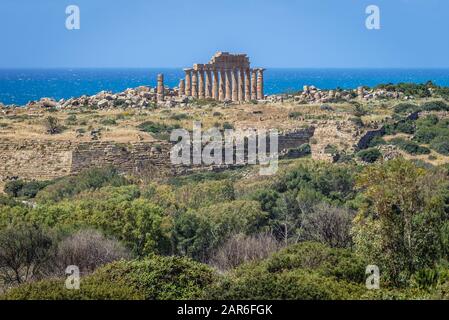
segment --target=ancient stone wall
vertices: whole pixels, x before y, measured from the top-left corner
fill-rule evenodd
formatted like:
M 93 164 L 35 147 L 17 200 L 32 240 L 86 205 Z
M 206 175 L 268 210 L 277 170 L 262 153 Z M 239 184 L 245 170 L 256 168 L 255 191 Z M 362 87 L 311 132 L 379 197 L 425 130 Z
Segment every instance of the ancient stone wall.
M 311 128 L 307 128 L 279 135 L 279 140 L 278 144 L 280 152 L 281 151 L 283 150 L 297 148 L 303 144 L 308 143 L 309 143 L 310 138 L 314 135 L 315 129 L 314 127 L 309 127 Z
M 73 144 L 70 142 L 63 142 L 49 141 L 43 142 L 31 141 L 14 141 L 2 140 L 0 143 L 0 181 L 8 180 L 12 178 L 19 177 L 25 179 L 32 179 L 45 180 L 67 175 L 71 173 Z
M 172 175 L 179 175 L 201 170 L 220 170 L 231 167 L 230 165 L 192 166 L 172 165 L 170 159 L 171 143 L 162 141 L 148 142 L 121 143 L 106 141 L 78 142 L 64 141 L 1 141 L 0 146 L 0 183 L 17 178 L 29 180 L 47 180 L 72 174 L 78 173 L 83 170 L 96 167 L 113 166 L 117 168 L 122 172 L 134 175 L 138 177 L 157 178 Z M 308 142 L 314 130 L 310 128 L 287 133 L 279 136 L 279 151 L 294 148 Z
M 85 142 L 79 144 L 73 149 L 71 173 L 77 173 L 85 169 L 96 167 L 108 166 L 108 165 L 116 167 L 121 171 L 126 173 L 139 175 L 144 174 L 149 177 L 156 177 L 174 173 L 171 167 L 169 155 L 171 144 L 166 142 L 141 142 L 124 144 L 111 142 Z

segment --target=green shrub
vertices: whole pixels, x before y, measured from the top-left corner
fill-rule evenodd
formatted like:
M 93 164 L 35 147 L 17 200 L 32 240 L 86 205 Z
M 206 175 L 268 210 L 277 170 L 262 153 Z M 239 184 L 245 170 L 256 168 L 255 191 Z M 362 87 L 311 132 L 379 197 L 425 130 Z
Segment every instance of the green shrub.
M 28 214 L 28 219 L 43 225 L 65 229 L 93 228 L 101 230 L 107 235 L 113 236 L 124 243 L 136 256 L 144 256 L 154 252 L 159 253 L 169 253 L 170 247 L 168 230 L 171 225 L 171 218 L 165 215 L 163 209 L 144 199 L 129 199 L 130 194 L 123 196 L 127 189 L 137 187 L 131 186 L 117 188 L 116 192 L 110 192 L 105 199 L 97 198 L 91 193 L 91 199 L 60 201 L 56 204 L 47 204 L 38 206 Z
M 391 143 L 397 146 L 401 149 L 412 155 L 416 155 L 429 154 L 431 152 L 429 148 L 420 146 L 420 145 L 415 142 L 409 140 L 405 140 L 401 138 L 395 138 L 389 141 L 391 142 Z
M 117 123 L 116 119 L 111 118 L 107 117 L 109 118 L 102 119 L 100 122 L 102 125 L 107 126 L 112 126 L 117 124 Z
M 354 175 L 357 168 L 353 166 L 329 164 L 310 162 L 300 162 L 284 173 L 281 173 L 274 186 L 277 191 L 283 193 L 287 191 L 293 191 L 296 193 L 303 188 L 308 188 L 316 191 L 326 197 L 330 201 L 334 201 L 338 203 L 344 202 L 355 197 L 354 182 Z
M 443 136 L 435 139 L 431 142 L 431 148 L 443 155 L 449 156 L 449 137 L 445 137 Z
M 324 149 L 324 153 L 328 154 L 332 154 L 333 155 L 338 153 L 338 150 L 336 146 L 334 145 L 329 145 L 331 144 L 327 145 L 326 145 Z
M 395 113 L 406 114 L 415 112 L 419 110 L 419 108 L 417 105 L 409 103 L 400 103 L 395 106 L 394 107 L 394 111 Z
M 184 113 L 177 113 L 179 114 L 174 114 L 170 116 L 170 119 L 174 120 L 179 121 L 187 119 L 191 118 L 190 117 L 188 114 Z
M 63 280 L 46 280 L 20 286 L 10 290 L 0 298 L 11 300 L 79 300 L 83 299 L 94 300 L 132 300 L 136 299 L 157 300 L 183 300 L 203 298 L 205 289 L 209 287 L 216 279 L 216 275 L 209 267 L 185 258 L 152 256 L 144 260 L 138 261 L 120 261 L 109 264 L 99 269 L 92 274 L 81 279 L 80 290 L 69 290 L 65 288 Z
M 222 126 L 223 130 L 234 129 L 234 125 L 228 122 L 224 122 Z
M 57 118 L 52 116 L 49 116 L 44 119 L 44 125 L 46 129 L 47 133 L 52 135 L 54 134 L 58 134 L 64 131 L 65 128 L 61 125 L 60 124 L 58 119 Z
M 162 140 L 168 140 L 170 135 L 170 132 L 175 129 L 179 129 L 181 127 L 177 124 L 173 125 L 164 124 L 162 123 L 158 123 L 151 121 L 147 121 L 142 123 L 138 126 L 139 130 L 152 134 L 155 138 Z
M 87 278 L 83 279 L 79 290 L 68 290 L 65 286 L 64 280 L 56 279 L 49 279 L 23 285 L 11 289 L 1 296 L 0 299 L 7 300 L 140 300 L 144 299 L 143 293 L 119 281 L 112 283 L 93 283 Z
M 417 142 L 419 143 L 423 143 L 428 144 L 439 135 L 439 130 L 436 128 L 432 128 L 424 127 L 418 129 L 413 139 Z
M 303 144 L 296 148 L 288 149 L 286 154 L 285 157 L 289 158 L 298 157 L 302 157 L 307 156 L 311 154 L 311 147 L 310 145 L 306 143 L 307 144 Z
M 363 121 L 362 121 L 361 117 L 354 117 L 350 118 L 350 121 L 356 125 L 358 127 L 362 128 L 364 125 Z
M 22 189 L 25 183 L 23 180 L 14 180 L 6 183 L 4 188 L 4 192 L 8 195 L 12 197 L 18 197 L 19 193 Z
M 280 273 L 271 273 L 261 267 L 251 265 L 243 267 L 235 273 L 223 279 L 209 290 L 208 298 L 212 299 L 229 300 L 327 300 L 354 299 L 366 291 L 361 285 L 353 284 L 320 275 L 314 272 L 299 269 L 292 271 L 287 271 Z
M 443 101 L 433 101 L 431 102 L 427 102 L 423 104 L 422 104 L 420 109 L 424 111 L 449 111 L 449 105 Z
M 98 168 L 88 169 L 74 176 L 70 176 L 54 180 L 53 182 L 39 192 L 35 198 L 40 202 L 56 202 L 65 198 L 69 198 L 74 196 L 85 190 L 94 190 L 108 185 L 115 186 L 119 186 L 129 184 L 128 180 L 121 176 L 115 168 L 111 167 L 106 167 L 102 168 Z
M 376 136 L 369 142 L 368 147 L 371 148 L 381 145 L 385 145 L 386 143 L 386 141 L 380 136 Z
M 123 286 L 127 286 L 142 294 L 144 299 L 149 300 L 184 300 L 202 298 L 204 295 L 204 290 L 215 281 L 216 276 L 212 269 L 205 265 L 186 258 L 176 257 L 164 257 L 155 255 L 140 261 L 122 261 L 109 264 L 95 272 L 88 281 L 100 284 L 105 283 L 113 283 L 118 280 Z
M 222 278 L 210 291 L 211 298 L 228 299 L 289 299 L 316 300 L 347 299 L 356 298 L 365 292 L 363 281 L 365 274 L 365 266 L 363 262 L 355 257 L 351 251 L 346 249 L 331 249 L 324 245 L 316 243 L 303 243 L 293 245 L 275 254 L 271 257 L 263 261 L 244 265 Z
M 430 88 L 435 88 L 435 86 L 432 82 L 428 82 L 423 84 L 417 84 L 413 83 L 383 84 L 377 85 L 375 88 L 384 90 L 392 92 L 403 92 L 406 96 L 410 96 L 422 98 L 431 97 Z
M 303 114 L 301 112 L 297 111 L 293 111 L 289 113 L 288 116 L 291 119 L 297 119 L 301 117 L 302 117 Z
M 0 209 L 3 205 L 3 207 L 8 206 L 10 207 L 19 206 L 21 205 L 17 200 L 5 195 L 1 194 L 0 195 Z M 1 213 L 0 216 L 1 217 Z M 0 224 L 1 226 L 1 222 Z M 1 221 L 1 218 L 0 219 Z
M 236 201 L 219 203 L 196 210 L 190 210 L 184 213 L 180 213 L 175 219 L 174 232 L 174 236 L 178 253 L 189 256 L 202 261 L 206 261 L 213 251 L 232 235 L 237 234 L 250 234 L 257 233 L 266 223 L 267 215 L 261 210 L 259 202 L 254 201 L 238 200 Z
M 378 149 L 374 148 L 369 148 L 371 149 L 362 150 L 357 153 L 357 155 L 362 161 L 370 163 L 373 163 L 379 159 L 382 155 L 382 154 Z
M 413 121 L 409 120 L 405 121 L 401 121 L 396 124 L 395 131 L 398 132 L 409 134 L 413 134 L 415 131 L 415 126 Z
M 300 269 L 304 269 L 316 272 L 321 275 L 326 276 L 333 277 L 340 280 L 344 280 L 358 283 L 362 283 L 365 278 L 365 270 L 366 266 L 363 260 L 357 257 L 354 252 L 348 249 L 332 248 L 320 243 L 310 242 L 306 242 L 292 245 L 275 254 L 264 262 L 267 270 L 272 273 L 277 273 L 289 270 Z
M 193 183 L 184 185 L 176 190 L 176 196 L 180 204 L 188 208 L 196 209 L 214 204 L 232 200 L 235 198 L 234 193 L 233 183 L 227 180 L 223 181 L 217 180 L 219 181 L 209 181 L 193 184 Z
M 47 186 L 52 183 L 49 181 L 32 181 L 28 182 L 21 180 L 15 180 L 6 183 L 4 191 L 11 197 L 17 197 L 34 198 L 38 192 Z
M 68 125 L 75 125 L 76 123 L 77 118 L 76 115 L 72 114 L 73 115 L 70 115 L 66 118 L 65 123 Z

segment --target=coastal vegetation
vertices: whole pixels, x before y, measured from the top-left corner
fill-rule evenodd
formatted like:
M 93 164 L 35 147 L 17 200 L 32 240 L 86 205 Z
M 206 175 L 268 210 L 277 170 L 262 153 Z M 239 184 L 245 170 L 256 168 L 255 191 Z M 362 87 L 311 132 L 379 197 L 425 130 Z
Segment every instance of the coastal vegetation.
M 355 164 L 331 164 L 309 160 L 287 160 L 281 162 L 281 169 L 276 176 L 261 180 L 250 173 L 254 169 L 248 168 L 228 174 L 197 174 L 177 180 L 144 184 L 122 176 L 113 168 L 91 169 L 78 175 L 44 182 L 37 187 L 32 183 L 20 182 L 7 184 L 8 195 L 2 197 L 0 208 L 0 276 L 4 299 L 349 299 L 365 299 L 446 298 L 449 276 L 447 242 L 449 238 L 449 172 L 447 166 L 424 168 L 401 157 L 391 161 L 363 166 Z M 64 265 L 81 265 L 81 290 L 67 290 L 64 286 Z M 381 272 L 380 290 L 368 290 L 365 286 L 365 268 L 372 264 L 378 265 Z M 88 262 L 79 257 L 91 257 Z

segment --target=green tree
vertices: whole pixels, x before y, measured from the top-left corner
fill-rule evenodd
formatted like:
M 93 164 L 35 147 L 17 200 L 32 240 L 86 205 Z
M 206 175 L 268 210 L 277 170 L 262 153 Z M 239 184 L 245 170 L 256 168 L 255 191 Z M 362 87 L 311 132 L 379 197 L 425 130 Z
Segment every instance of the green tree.
M 404 159 L 399 158 L 383 164 L 368 167 L 358 176 L 358 185 L 363 191 L 366 201 L 360 210 L 353 229 L 357 251 L 370 263 L 381 265 L 386 272 L 386 276 L 395 284 L 402 284 L 418 269 L 432 264 L 445 256 L 442 234 L 447 225 L 447 176 L 438 171 L 434 172 L 427 171 Z

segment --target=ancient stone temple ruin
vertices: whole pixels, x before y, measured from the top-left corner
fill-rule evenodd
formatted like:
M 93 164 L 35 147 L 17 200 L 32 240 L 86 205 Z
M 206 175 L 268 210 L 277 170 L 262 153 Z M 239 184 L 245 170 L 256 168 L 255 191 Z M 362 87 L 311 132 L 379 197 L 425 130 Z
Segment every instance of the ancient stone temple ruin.
M 207 64 L 194 64 L 192 68 L 185 68 L 185 79 L 182 79 L 179 84 L 179 95 L 203 99 L 212 99 L 220 101 L 243 101 L 260 100 L 264 99 L 264 86 L 263 74 L 265 69 L 261 68 L 251 69 L 249 59 L 246 54 L 231 54 L 227 52 L 217 52 Z

